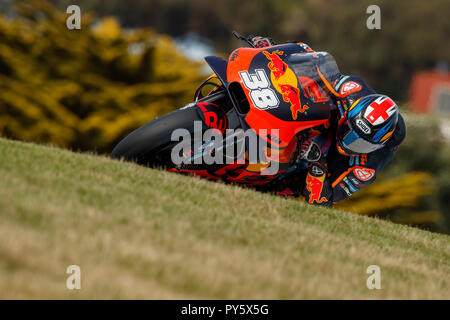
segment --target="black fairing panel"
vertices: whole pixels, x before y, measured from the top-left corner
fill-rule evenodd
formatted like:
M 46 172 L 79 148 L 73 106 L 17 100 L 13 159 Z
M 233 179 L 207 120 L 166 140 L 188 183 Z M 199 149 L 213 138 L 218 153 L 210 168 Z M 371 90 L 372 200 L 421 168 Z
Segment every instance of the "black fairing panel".
M 209 56 L 205 57 L 205 60 L 224 85 L 227 83 L 227 78 L 226 74 L 227 66 L 227 61 L 215 56 Z

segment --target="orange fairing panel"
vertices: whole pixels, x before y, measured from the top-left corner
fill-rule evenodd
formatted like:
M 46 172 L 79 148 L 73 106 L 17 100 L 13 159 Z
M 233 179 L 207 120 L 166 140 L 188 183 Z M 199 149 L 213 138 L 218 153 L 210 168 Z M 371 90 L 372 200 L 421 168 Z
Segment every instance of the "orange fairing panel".
M 228 82 L 236 81 L 242 83 L 242 81 L 239 76 L 239 71 L 248 70 L 252 61 L 253 57 L 258 53 L 266 49 L 267 48 L 240 48 L 233 51 L 228 62 L 227 71 L 227 78 Z
M 251 108 L 247 115 L 246 114 L 245 120 L 250 127 L 256 131 L 266 129 L 267 133 L 271 133 L 271 130 L 275 129 L 279 129 L 279 137 L 273 137 L 271 138 L 278 138 L 279 142 L 278 148 L 282 148 L 287 147 L 289 143 L 294 137 L 298 133 L 303 130 L 317 126 L 323 124 L 329 120 L 325 119 L 310 121 L 284 121 L 279 119 L 267 112 L 262 110 L 259 110 L 255 108 Z M 273 145 L 277 145 L 274 141 L 274 139 L 270 141 Z
M 279 148 L 286 148 L 297 133 L 303 130 L 317 126 L 325 123 L 328 119 L 324 119 L 305 121 L 300 117 L 304 112 L 310 108 L 307 104 L 300 101 L 300 85 L 294 71 L 281 59 L 280 55 L 284 52 L 293 52 L 291 47 L 284 45 L 280 45 L 262 48 L 239 48 L 232 52 L 229 58 L 227 68 L 227 82 L 239 82 L 250 104 L 250 109 L 244 118 L 245 122 L 263 139 L 269 142 L 272 147 Z M 266 59 L 263 63 L 270 71 L 269 77 L 272 88 L 281 95 L 278 110 L 288 109 L 291 115 L 290 119 L 281 119 L 267 110 L 257 108 L 252 102 L 250 95 L 250 90 L 246 88 L 239 74 L 240 71 L 249 69 L 253 59 L 260 51 L 264 54 Z M 266 133 L 271 136 L 261 136 L 259 130 L 267 130 Z M 277 137 L 271 129 L 278 129 L 279 133 Z M 315 99 L 322 103 L 324 99 Z M 270 52 L 266 50 L 270 48 Z M 321 94 L 319 98 L 323 98 Z

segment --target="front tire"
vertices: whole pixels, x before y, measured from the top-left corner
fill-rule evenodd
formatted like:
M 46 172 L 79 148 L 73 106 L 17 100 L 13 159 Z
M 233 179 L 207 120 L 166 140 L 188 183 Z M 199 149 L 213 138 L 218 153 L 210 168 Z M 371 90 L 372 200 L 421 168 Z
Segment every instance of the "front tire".
M 174 130 L 182 128 L 186 129 L 192 134 L 194 130 L 194 121 L 202 121 L 195 107 L 187 107 L 157 118 L 143 126 L 135 130 L 118 143 L 111 153 L 111 158 L 116 159 L 122 159 L 128 161 L 135 162 L 141 165 L 152 167 L 158 167 L 171 168 L 175 167 L 171 159 L 171 153 L 172 149 L 179 141 L 171 141 L 171 135 Z

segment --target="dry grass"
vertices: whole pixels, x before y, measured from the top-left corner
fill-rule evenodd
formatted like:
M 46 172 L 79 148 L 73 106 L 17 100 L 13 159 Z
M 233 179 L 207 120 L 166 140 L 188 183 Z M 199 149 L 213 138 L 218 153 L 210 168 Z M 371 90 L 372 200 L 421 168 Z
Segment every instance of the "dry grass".
M 437 298 L 450 299 L 450 237 L 344 212 L 313 207 L 294 200 L 283 199 L 243 189 L 174 174 L 152 170 L 99 157 L 77 154 L 58 149 L 4 140 L 0 140 L 0 298 L 93 298 L 146 299 L 249 298 L 253 299 L 372 298 Z M 82 289 L 70 291 L 66 287 L 66 267 L 72 264 L 80 265 L 82 274 Z M 366 289 L 366 267 L 373 264 L 380 265 L 382 273 L 382 290 Z

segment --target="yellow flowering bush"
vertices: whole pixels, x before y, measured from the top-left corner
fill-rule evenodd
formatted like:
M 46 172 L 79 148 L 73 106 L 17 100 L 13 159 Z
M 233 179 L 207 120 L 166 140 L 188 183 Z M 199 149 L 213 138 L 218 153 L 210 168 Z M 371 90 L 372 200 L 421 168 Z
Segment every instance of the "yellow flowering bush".
M 156 117 L 190 102 L 196 87 L 202 79 L 199 63 L 190 61 L 178 51 L 170 37 L 159 35 L 150 29 L 123 30 L 115 18 L 109 16 L 97 22 L 91 14 L 83 14 L 81 30 L 70 30 L 66 28 L 67 14 L 58 11 L 45 1 L 32 1 L 18 5 L 16 18 L 11 19 L 0 15 L 0 134 L 10 138 L 49 143 L 80 150 L 108 151 L 126 134 Z

